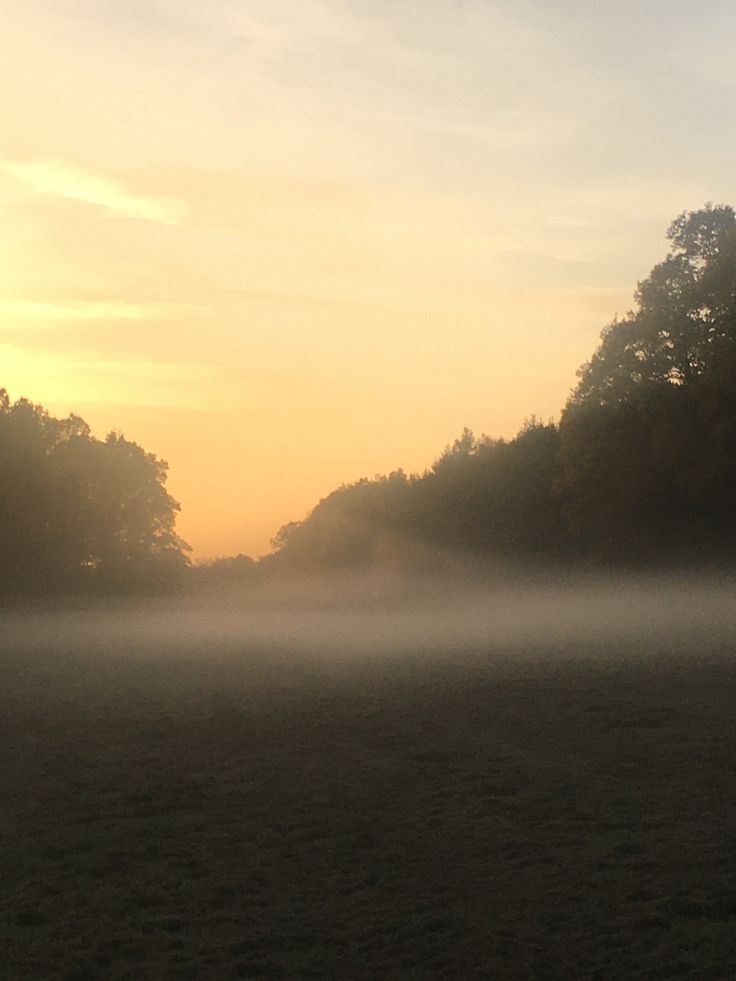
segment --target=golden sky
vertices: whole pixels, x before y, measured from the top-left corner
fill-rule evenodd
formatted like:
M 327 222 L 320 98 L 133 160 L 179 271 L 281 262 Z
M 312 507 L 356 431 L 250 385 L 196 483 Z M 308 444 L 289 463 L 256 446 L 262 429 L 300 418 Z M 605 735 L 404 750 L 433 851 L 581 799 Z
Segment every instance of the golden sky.
M 682 210 L 735 201 L 733 117 L 736 71 L 732 50 L 736 13 L 726 0 L 603 4 L 509 0 L 207 0 L 3 0 L 0 66 L 0 385 L 62 414 L 75 410 L 102 436 L 113 427 L 170 462 L 169 488 L 183 506 L 178 528 L 200 558 L 233 553 L 263 554 L 279 525 L 299 518 L 338 484 L 393 469 L 422 470 L 466 426 L 493 436 L 512 436 L 527 415 L 556 416 L 605 323 L 631 307 L 634 286 L 664 254 L 666 225 Z

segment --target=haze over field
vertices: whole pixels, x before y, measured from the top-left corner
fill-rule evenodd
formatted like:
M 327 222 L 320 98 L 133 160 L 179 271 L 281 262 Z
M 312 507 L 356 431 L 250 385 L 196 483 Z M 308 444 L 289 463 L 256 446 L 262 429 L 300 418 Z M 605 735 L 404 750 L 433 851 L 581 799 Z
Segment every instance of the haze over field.
M 403 585 L 351 578 L 268 583 L 245 594 L 240 589 L 158 600 L 120 600 L 103 606 L 78 603 L 63 611 L 56 607 L 2 613 L 3 649 L 17 653 L 52 653 L 56 658 L 86 650 L 101 657 L 177 657 L 205 659 L 231 653 L 247 672 L 250 659 L 261 666 L 272 660 L 279 670 L 283 660 L 297 654 L 316 668 L 333 661 L 361 663 L 365 658 L 390 665 L 417 654 L 423 660 L 472 653 L 504 662 L 531 657 L 564 661 L 625 653 L 636 661 L 684 653 L 696 661 L 701 647 L 730 654 L 736 638 L 736 582 L 732 576 L 592 576 L 523 579 L 480 585 L 442 578 Z
M 344 481 L 395 469 L 421 470 L 465 427 L 509 437 L 531 411 L 545 419 L 558 413 L 603 324 L 631 307 L 632 286 L 662 253 L 662 231 L 679 210 L 731 198 L 736 146 L 727 126 L 736 76 L 731 48 L 734 12 L 724 0 L 697 6 L 681 3 L 586 5 L 575 2 L 356 3 L 332 0 L 99 3 L 6 0 L 0 44 L 2 139 L 0 163 L 0 359 L 3 384 L 14 399 L 25 394 L 61 415 L 79 411 L 100 436 L 113 427 L 170 461 L 170 490 L 183 507 L 178 529 L 197 556 L 264 552 L 273 533 Z
M 736 246 L 734 101 L 736 9 L 725 0 L 586 3 L 564 0 L 4 0 L 0 55 L 0 980 L 255 979 L 307 981 L 734 977 L 736 906 Z
M 360 609 L 347 589 L 338 605 L 333 583 L 315 610 L 314 596 L 292 595 L 290 610 L 256 601 L 131 602 L 0 615 L 0 779 L 4 856 L 0 897 L 0 971 L 5 979 L 174 978 L 456 978 L 729 977 L 736 953 L 733 815 L 736 739 L 733 723 L 736 586 L 730 578 L 641 579 L 540 583 L 451 594 L 444 583 L 399 599 L 392 593 Z

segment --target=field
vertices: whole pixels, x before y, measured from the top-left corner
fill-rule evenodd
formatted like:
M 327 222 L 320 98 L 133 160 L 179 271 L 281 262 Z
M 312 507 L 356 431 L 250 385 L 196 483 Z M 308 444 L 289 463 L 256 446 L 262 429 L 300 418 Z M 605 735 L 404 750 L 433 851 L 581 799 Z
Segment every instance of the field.
M 122 611 L 103 623 L 82 611 L 59 625 L 52 614 L 6 617 L 0 646 L 1 770 L 0 975 L 3 979 L 448 978 L 731 978 L 736 960 L 736 642 L 729 586 L 717 599 L 724 612 L 717 624 L 696 595 L 686 611 L 675 595 L 671 614 L 650 618 L 633 631 L 552 630 L 493 634 L 485 620 L 466 633 L 412 634 L 394 617 L 369 639 L 370 614 L 340 627 L 292 618 L 290 634 L 240 621 L 219 632 L 178 619 L 177 631 L 120 630 L 131 618 Z

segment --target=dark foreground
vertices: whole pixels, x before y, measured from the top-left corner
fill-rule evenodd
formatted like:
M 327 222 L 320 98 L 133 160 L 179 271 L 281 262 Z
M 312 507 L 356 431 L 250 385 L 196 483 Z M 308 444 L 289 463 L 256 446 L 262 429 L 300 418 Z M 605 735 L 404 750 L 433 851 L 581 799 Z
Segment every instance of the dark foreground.
M 388 658 L 325 658 L 317 652 L 281 653 L 223 648 L 164 654 L 139 650 L 2 651 L 0 975 L 3 979 L 242 978 L 730 978 L 736 968 L 736 659 L 727 641 L 712 639 L 699 649 L 672 650 L 672 644 L 572 646 L 541 652 L 462 650 Z

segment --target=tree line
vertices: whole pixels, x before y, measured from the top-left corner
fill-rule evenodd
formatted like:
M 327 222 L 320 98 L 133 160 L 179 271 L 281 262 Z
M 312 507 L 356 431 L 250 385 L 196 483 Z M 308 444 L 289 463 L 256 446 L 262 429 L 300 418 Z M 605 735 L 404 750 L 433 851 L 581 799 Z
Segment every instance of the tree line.
M 710 206 L 682 214 L 670 225 L 668 254 L 636 288 L 634 310 L 604 328 L 598 348 L 578 373 L 578 382 L 557 422 L 529 418 L 512 440 L 477 437 L 467 428 L 423 474 L 393 473 L 342 486 L 320 501 L 304 520 L 286 524 L 273 539 L 273 553 L 256 563 L 243 555 L 191 568 L 186 543 L 174 532 L 178 505 L 165 489 L 167 464 L 115 432 L 99 441 L 79 416 L 58 419 L 23 398 L 13 404 L 0 389 L 0 592 L 68 589 L 147 590 L 189 582 L 202 585 L 252 581 L 255 576 L 280 571 L 337 571 L 394 565 L 417 567 L 445 562 L 448 556 L 537 563 L 677 561 L 694 557 L 730 561 L 736 543 L 736 217 L 731 206 Z
M 640 562 L 697 559 L 730 560 L 736 543 L 736 218 L 732 207 L 709 205 L 699 211 L 682 213 L 669 228 L 670 252 L 636 288 L 634 310 L 604 328 L 599 347 L 578 373 L 579 381 L 556 423 L 529 418 L 513 440 L 476 437 L 467 428 L 423 475 L 406 475 L 401 471 L 339 488 L 320 502 L 305 520 L 283 527 L 274 540 L 275 562 L 284 567 L 346 567 L 414 557 L 458 553 L 474 557 L 535 562 Z
M 0 391 L 0 593 L 46 593 L 77 591 L 116 592 L 160 588 L 181 582 L 188 564 L 186 543 L 174 533 L 175 519 L 179 506 L 165 489 L 167 464 L 114 431 L 102 441 L 94 437 L 85 421 L 75 415 L 58 420 L 41 407 L 21 398 L 12 404 L 5 389 Z

